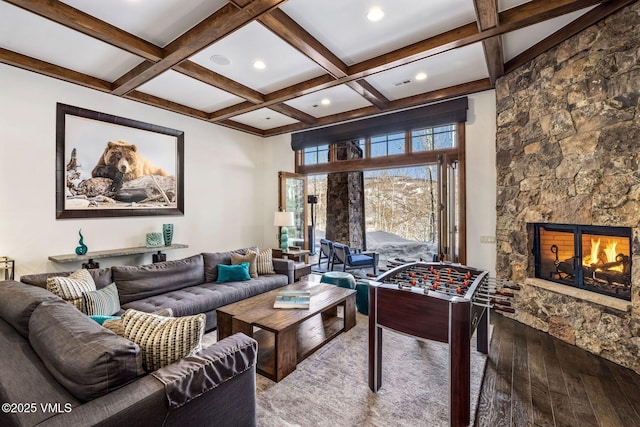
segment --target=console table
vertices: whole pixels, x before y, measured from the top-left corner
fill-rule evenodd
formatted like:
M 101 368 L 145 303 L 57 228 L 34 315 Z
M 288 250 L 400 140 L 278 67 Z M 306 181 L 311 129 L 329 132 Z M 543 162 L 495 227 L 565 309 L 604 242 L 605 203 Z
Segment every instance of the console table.
M 13 259 L 3 256 L 0 256 L 0 271 L 4 270 L 4 279 L 7 280 L 14 280 L 15 262 Z
M 182 244 L 173 244 L 169 246 L 149 247 L 144 246 L 138 247 L 123 248 L 119 249 L 98 251 L 88 252 L 83 255 L 70 254 L 49 256 L 48 259 L 54 262 L 63 263 L 86 261 L 90 264 L 93 263 L 94 259 L 125 256 L 156 252 L 160 253 L 165 250 L 188 248 L 188 245 Z

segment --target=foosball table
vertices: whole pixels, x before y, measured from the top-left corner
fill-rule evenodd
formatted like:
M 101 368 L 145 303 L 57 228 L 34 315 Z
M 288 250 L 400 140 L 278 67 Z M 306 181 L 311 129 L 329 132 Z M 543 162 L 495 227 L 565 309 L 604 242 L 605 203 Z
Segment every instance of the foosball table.
M 513 312 L 509 300 L 514 294 L 510 291 L 520 289 L 514 283 L 489 278 L 488 272 L 457 264 L 413 262 L 395 267 L 369 283 L 369 386 L 374 393 L 380 389 L 382 380 L 382 328 L 423 339 L 435 340 L 449 345 L 449 417 L 451 426 L 467 426 L 470 421 L 470 339 L 477 330 L 477 350 L 487 355 L 489 348 L 489 307 L 499 311 Z

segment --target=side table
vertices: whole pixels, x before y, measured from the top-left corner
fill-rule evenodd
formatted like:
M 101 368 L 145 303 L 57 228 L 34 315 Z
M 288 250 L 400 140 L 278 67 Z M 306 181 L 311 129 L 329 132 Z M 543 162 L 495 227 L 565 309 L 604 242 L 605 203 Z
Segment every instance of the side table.
M 4 280 L 14 280 L 15 272 L 15 260 L 5 256 L 0 256 L 0 271 L 4 269 Z
M 311 252 L 308 250 L 302 250 L 304 249 L 296 250 L 286 250 L 273 248 L 272 251 L 272 257 L 277 258 L 290 259 L 296 262 L 306 262 L 306 256 Z

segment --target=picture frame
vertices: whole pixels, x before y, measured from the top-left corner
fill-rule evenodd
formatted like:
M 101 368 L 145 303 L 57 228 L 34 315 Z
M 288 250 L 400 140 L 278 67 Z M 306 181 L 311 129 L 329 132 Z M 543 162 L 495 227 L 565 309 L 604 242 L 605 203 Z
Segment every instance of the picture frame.
M 183 131 L 68 105 L 57 102 L 56 115 L 56 219 L 140 216 L 184 215 L 184 135 Z

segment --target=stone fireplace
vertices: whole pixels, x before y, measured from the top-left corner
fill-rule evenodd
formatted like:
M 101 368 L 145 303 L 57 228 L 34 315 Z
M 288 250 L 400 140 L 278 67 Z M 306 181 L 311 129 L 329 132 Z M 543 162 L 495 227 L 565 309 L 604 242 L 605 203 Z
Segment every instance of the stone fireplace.
M 554 224 L 532 223 L 534 240 L 532 253 L 534 260 L 535 277 L 578 288 L 631 301 L 631 229 L 627 227 L 606 227 L 565 224 Z
M 497 275 L 516 281 L 523 286 L 514 303 L 517 312 L 512 316 L 520 321 L 640 373 L 640 70 L 640 3 L 636 2 L 583 31 L 496 81 L 497 123 L 496 148 L 497 185 Z M 601 236 L 600 245 L 607 239 L 593 231 L 605 226 L 622 227 L 627 230 L 625 241 L 615 255 L 628 256 L 628 279 L 605 269 L 595 273 L 574 261 L 577 251 L 584 258 Z M 575 224 L 569 232 L 575 245 L 571 248 L 535 241 L 535 223 L 548 225 L 543 232 L 551 231 L 562 232 L 562 225 Z M 626 293 L 625 280 L 629 280 L 628 293 L 625 298 L 566 284 L 581 275 L 611 282 L 610 290 Z M 537 265 L 533 253 L 537 249 L 551 253 L 551 259 Z M 536 269 L 546 271 L 536 278 Z M 601 256 L 598 246 L 595 257 Z M 594 264 L 609 262 L 602 259 Z

